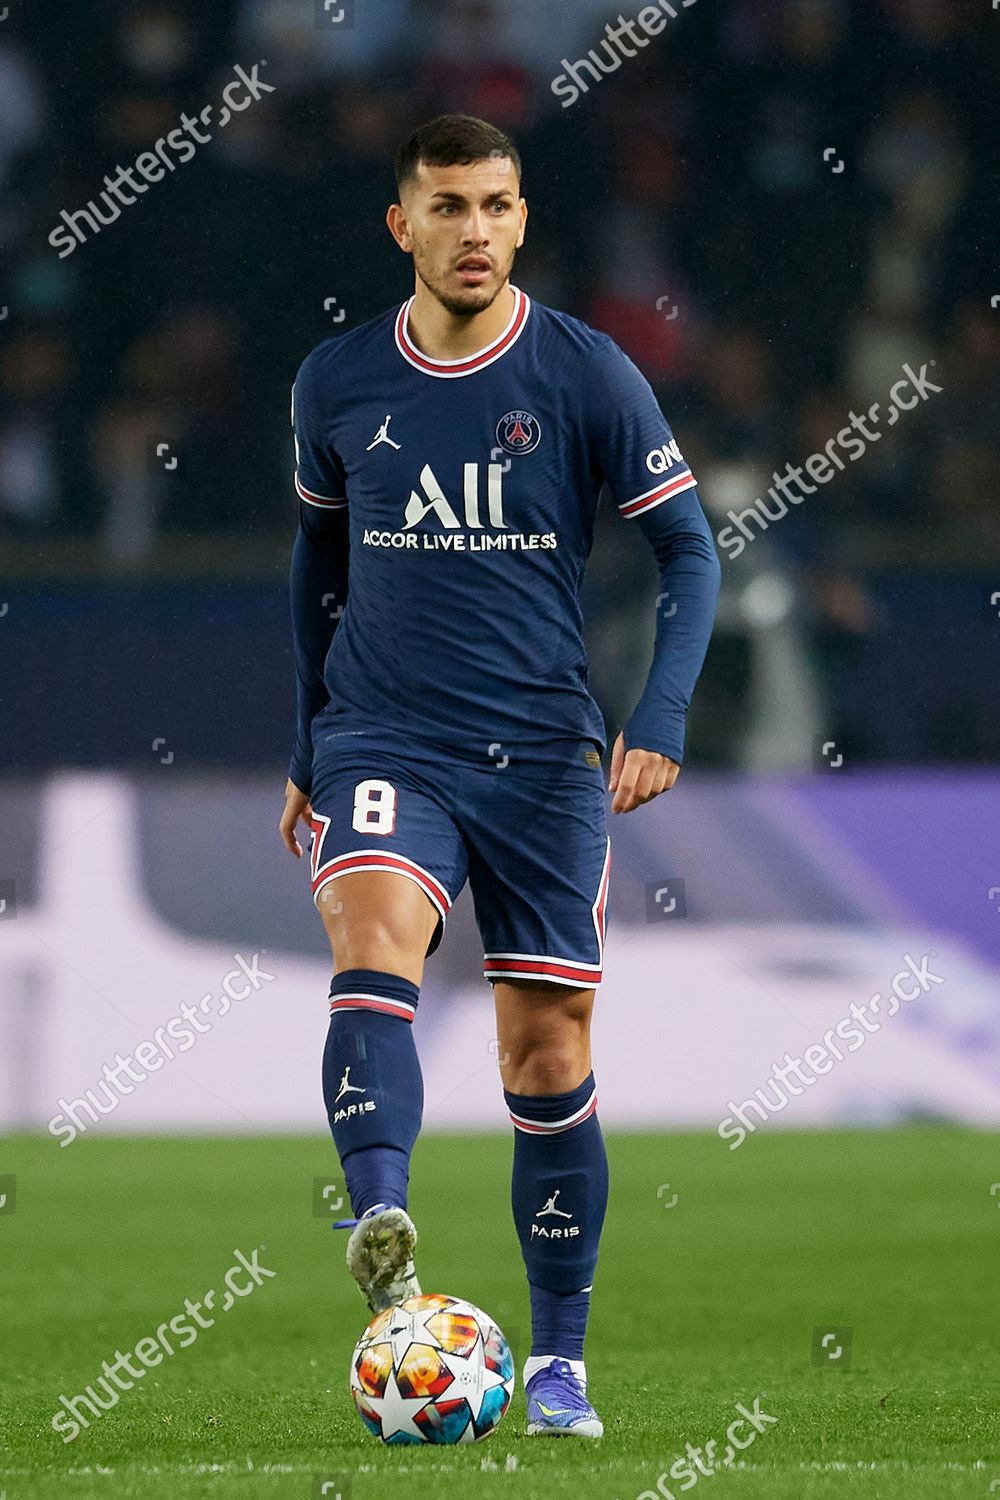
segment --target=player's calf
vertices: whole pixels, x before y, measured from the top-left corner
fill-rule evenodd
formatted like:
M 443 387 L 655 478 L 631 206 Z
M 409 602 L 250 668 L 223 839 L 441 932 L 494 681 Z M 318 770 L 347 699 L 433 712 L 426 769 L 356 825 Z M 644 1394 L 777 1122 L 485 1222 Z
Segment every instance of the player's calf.
M 331 1019 L 324 1056 L 323 1083 L 328 1116 L 356 1218 L 336 1222 L 335 1228 L 352 1227 L 346 1258 L 350 1270 L 373 1312 L 420 1293 L 412 1258 L 418 1234 L 406 1210 L 410 1157 L 421 1123 L 423 1099 L 422 1076 L 412 1034 L 412 1021 L 418 1001 L 417 986 L 400 976 L 356 968 L 334 976 L 330 991 Z
M 523 1368 L 526 1390 L 535 1376 L 556 1362 L 561 1370 L 547 1383 L 566 1384 L 566 1370 L 585 1390 L 586 1376 L 583 1354 L 592 1283 L 608 1197 L 608 1161 L 598 1120 L 595 1078 L 591 1071 L 577 1087 L 554 1095 L 517 1094 L 505 1088 L 504 1095 L 515 1129 L 512 1198 L 515 1222 L 529 1282 L 532 1325 L 531 1353 Z M 576 1424 L 579 1435 L 601 1435 L 600 1421 L 587 1403 L 568 1401 L 572 1417 L 554 1419 L 556 1430 L 567 1431 Z M 541 1408 L 531 1420 L 544 1426 L 528 1430 L 551 1430 Z M 545 1401 L 554 1413 L 557 1406 Z
M 323 1090 L 330 1126 L 342 1165 L 353 1211 L 359 1217 L 377 1203 L 406 1208 L 410 1156 L 420 1128 L 423 1104 L 423 1079 L 411 1028 L 419 993 L 415 984 L 399 976 L 356 968 L 334 976 L 330 990 L 330 1022 L 323 1060 Z

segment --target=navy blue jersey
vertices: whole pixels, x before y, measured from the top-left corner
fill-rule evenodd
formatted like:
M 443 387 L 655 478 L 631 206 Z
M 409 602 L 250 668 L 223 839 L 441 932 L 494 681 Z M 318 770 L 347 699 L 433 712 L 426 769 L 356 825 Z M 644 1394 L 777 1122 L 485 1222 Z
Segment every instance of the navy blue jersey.
M 415 347 L 406 331 L 410 303 L 316 347 L 299 368 L 292 396 L 298 486 L 305 528 L 316 540 L 337 514 L 346 515 L 349 546 L 347 598 L 322 669 L 326 703 L 306 691 L 299 710 L 321 712 L 312 733 L 394 730 L 466 757 L 539 754 L 556 742 L 587 740 L 604 749 L 603 719 L 588 689 L 580 593 L 602 487 L 607 486 L 622 515 L 646 524 L 667 514 L 685 515 L 706 575 L 719 565 L 694 489 L 695 483 L 646 379 L 609 337 L 514 290 L 514 311 L 504 334 L 474 356 L 452 361 L 431 360 Z M 676 725 L 665 718 L 685 710 L 693 678 L 676 698 L 651 682 L 644 732 L 648 748 L 681 754 Z M 673 628 L 678 648 L 686 625 L 696 646 L 695 679 L 708 641 L 704 611 Z M 309 781 L 299 744 L 297 785 Z

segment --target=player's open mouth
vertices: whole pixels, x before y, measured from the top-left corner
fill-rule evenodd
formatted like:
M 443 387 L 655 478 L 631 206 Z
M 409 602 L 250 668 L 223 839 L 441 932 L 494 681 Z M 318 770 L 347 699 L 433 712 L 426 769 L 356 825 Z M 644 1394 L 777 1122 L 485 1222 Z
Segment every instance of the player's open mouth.
M 477 285 L 486 280 L 491 273 L 491 267 L 489 261 L 480 257 L 471 257 L 466 260 L 460 262 L 456 268 L 458 274 L 467 284 Z

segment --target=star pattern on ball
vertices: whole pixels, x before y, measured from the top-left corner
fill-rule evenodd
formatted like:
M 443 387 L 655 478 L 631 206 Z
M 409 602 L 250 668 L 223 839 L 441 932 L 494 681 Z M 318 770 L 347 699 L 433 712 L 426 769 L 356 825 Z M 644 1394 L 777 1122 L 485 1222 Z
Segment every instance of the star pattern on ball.
M 424 1442 L 427 1433 L 417 1425 L 415 1419 L 422 1410 L 440 1400 L 468 1400 L 474 1422 L 478 1418 L 488 1391 L 504 1383 L 501 1373 L 489 1370 L 476 1372 L 470 1365 L 469 1359 L 439 1348 L 435 1352 L 453 1380 L 439 1396 L 422 1393 L 416 1396 L 404 1394 L 400 1389 L 396 1373 L 399 1366 L 396 1360 L 383 1397 L 366 1397 L 367 1404 L 378 1414 L 382 1422 L 382 1436 L 387 1442 L 396 1434 L 408 1435 Z M 410 1346 L 402 1343 L 402 1353 L 405 1357 Z
M 363 1392 L 364 1405 L 379 1419 L 383 1442 L 398 1438 L 427 1442 L 427 1430 L 416 1421 L 423 1410 L 441 1403 L 466 1402 L 474 1423 L 479 1419 L 491 1391 L 505 1384 L 502 1373 L 481 1366 L 481 1335 L 463 1354 L 445 1347 L 429 1325 L 440 1324 L 441 1305 L 431 1305 L 412 1311 L 403 1306 L 394 1307 L 387 1318 L 378 1319 L 377 1331 L 367 1345 L 382 1366 L 389 1362 L 383 1393 Z
M 415 1423 L 416 1415 L 433 1402 L 433 1398 L 424 1395 L 405 1399 L 399 1392 L 394 1376 L 390 1376 L 385 1396 L 378 1398 L 367 1397 L 367 1404 L 381 1419 L 383 1440 L 387 1441 L 398 1434 L 411 1437 L 420 1442 L 425 1442 L 425 1434 Z

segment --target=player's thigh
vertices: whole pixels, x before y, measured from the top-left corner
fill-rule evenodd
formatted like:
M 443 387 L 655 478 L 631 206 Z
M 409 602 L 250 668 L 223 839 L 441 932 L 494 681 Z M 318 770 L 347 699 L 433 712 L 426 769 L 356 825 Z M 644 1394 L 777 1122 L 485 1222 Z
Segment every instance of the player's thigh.
M 491 982 L 545 983 L 541 996 L 554 996 L 560 990 L 592 990 L 601 980 L 611 851 L 607 833 L 607 795 L 601 770 L 584 764 L 552 767 L 505 768 L 479 774 L 479 787 L 465 779 L 459 815 L 469 852 L 469 876 L 484 952 L 484 974 Z
M 326 883 L 317 893 L 316 904 L 333 954 L 335 973 L 360 967 L 399 974 L 417 984 L 421 983 L 424 960 L 442 917 L 420 885 L 402 875 L 373 870 L 363 870 Z
M 424 957 L 438 946 L 449 910 L 466 879 L 467 861 L 464 843 L 433 780 L 433 768 L 405 756 L 398 745 L 367 734 L 324 742 L 318 747 L 313 767 L 311 876 L 313 894 L 330 942 L 337 971 L 353 967 L 387 968 L 419 983 Z
M 465 782 L 459 820 L 469 848 L 469 880 L 484 952 L 483 971 L 488 981 L 542 981 L 569 989 L 596 989 L 602 978 L 610 871 L 610 842 L 607 836 L 607 793 L 600 767 L 569 765 L 495 769 L 492 782 L 476 796 Z

